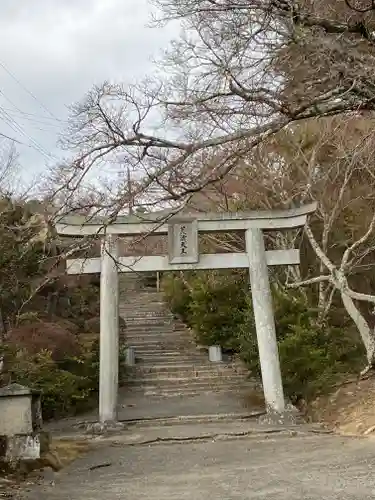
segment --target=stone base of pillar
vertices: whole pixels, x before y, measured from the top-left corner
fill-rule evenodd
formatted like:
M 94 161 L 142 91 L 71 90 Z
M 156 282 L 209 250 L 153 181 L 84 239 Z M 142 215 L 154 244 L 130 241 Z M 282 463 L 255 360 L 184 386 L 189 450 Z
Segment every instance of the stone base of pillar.
M 126 428 L 126 424 L 121 422 L 115 421 L 107 421 L 102 423 L 101 422 L 87 423 L 85 426 L 85 433 L 92 435 L 100 435 L 114 433 L 124 430 Z
M 303 423 L 303 419 L 300 413 L 297 408 L 290 404 L 286 406 L 284 411 L 278 412 L 271 408 L 267 408 L 267 412 L 259 418 L 258 422 L 261 424 L 273 426 L 286 426 L 295 425 Z

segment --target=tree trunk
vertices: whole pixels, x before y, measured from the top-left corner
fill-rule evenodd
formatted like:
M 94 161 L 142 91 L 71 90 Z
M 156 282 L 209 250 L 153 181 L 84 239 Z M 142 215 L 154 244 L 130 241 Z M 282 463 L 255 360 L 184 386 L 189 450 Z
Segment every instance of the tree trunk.
M 7 328 L 4 316 L 1 307 L 0 309 L 0 342 L 1 344 L 4 340 L 7 333 Z
M 47 302 L 47 315 L 49 320 L 51 320 L 56 313 L 58 300 L 58 292 L 54 291 L 55 292 L 50 292 L 48 293 Z
M 373 367 L 375 363 L 375 340 L 374 333 L 369 326 L 366 320 L 355 304 L 352 298 L 343 291 L 341 291 L 341 297 L 345 308 L 357 327 L 366 350 L 366 354 L 368 365 L 367 370 Z

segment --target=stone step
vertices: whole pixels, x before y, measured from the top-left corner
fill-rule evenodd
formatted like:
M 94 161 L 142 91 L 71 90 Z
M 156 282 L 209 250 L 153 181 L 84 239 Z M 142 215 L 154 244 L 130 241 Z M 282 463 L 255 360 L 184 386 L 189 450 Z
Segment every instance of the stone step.
M 200 379 L 198 380 L 209 378 L 215 379 L 224 377 L 229 379 L 240 376 L 243 378 L 248 374 L 243 369 L 242 373 L 237 371 L 229 367 L 219 369 L 211 366 L 200 366 L 202 367 L 187 365 L 183 366 L 167 367 L 164 365 L 160 365 L 160 368 L 155 366 L 149 367 L 137 368 L 130 376 L 130 380 L 142 381 L 146 378 L 148 380 L 173 379 L 180 380 L 184 379 L 188 380 L 195 379 Z
M 179 390 L 173 389 L 166 390 L 158 389 L 152 389 L 144 391 L 139 392 L 148 398 L 163 398 L 188 397 L 193 397 L 198 395 L 207 394 L 226 392 L 232 392 L 233 388 L 231 387 L 223 387 L 214 389 L 209 387 L 205 387 L 197 390 L 188 388 Z
M 130 309 L 131 307 L 144 310 L 145 309 L 149 308 L 151 310 L 168 310 L 168 308 L 164 302 L 155 301 L 151 301 L 146 299 L 142 301 L 138 299 L 133 301 L 126 298 L 125 297 L 122 301 L 120 297 L 120 306 L 124 307 L 126 309 Z
M 159 366 L 160 367 L 170 366 L 170 370 L 173 371 L 176 365 L 189 369 L 193 366 L 201 365 L 208 360 L 204 359 L 189 357 L 184 357 L 171 357 L 170 358 L 162 357 L 156 360 L 155 359 L 147 360 L 141 360 L 138 357 L 134 368 L 142 370 L 143 369 L 153 369 L 157 370 Z
M 145 367 L 143 366 L 139 366 L 139 371 L 143 373 L 165 372 L 169 372 L 181 370 L 186 370 L 194 372 L 203 372 L 210 371 L 221 374 L 225 372 L 232 373 L 237 373 L 241 372 L 244 373 L 248 373 L 247 368 L 236 363 L 217 363 L 209 362 L 208 360 L 204 361 L 201 360 L 197 362 L 190 362 L 190 364 L 184 363 L 180 363 L 178 359 L 173 363 L 161 363 L 157 365 Z M 138 366 L 134 368 L 138 371 Z
M 137 329 L 139 330 L 143 330 L 152 328 L 156 331 L 164 332 L 164 330 L 175 331 L 182 331 L 180 330 L 175 330 L 174 327 L 173 321 L 167 320 L 169 321 L 161 321 L 153 319 L 149 319 L 145 318 L 140 321 L 128 321 L 125 317 L 125 330 L 133 331 Z M 181 330 L 186 331 L 191 332 L 188 330 Z
M 163 309 L 138 308 L 137 305 L 127 308 L 119 307 L 120 312 L 124 313 L 127 317 L 132 317 L 155 316 L 173 318 L 173 314 L 170 311 Z
M 154 362 L 158 360 L 162 361 L 168 354 L 171 350 L 180 347 L 174 343 L 169 345 L 168 344 L 160 345 L 150 345 L 146 343 L 140 343 L 131 345 L 134 351 L 136 358 L 144 360 L 149 359 L 153 359 Z M 180 354 L 176 355 L 172 355 L 177 360 L 184 356 L 191 358 L 208 360 L 208 355 L 207 357 L 203 357 L 198 353 L 191 349 L 189 350 L 187 349 L 181 350 L 185 346 L 181 345 Z M 152 354 L 147 358 L 146 359 L 147 354 Z M 127 348 L 129 344 L 127 342 L 126 346 Z
M 163 343 L 172 341 L 178 344 L 182 342 L 187 346 L 195 346 L 194 340 L 190 336 L 186 335 L 177 335 L 173 332 L 160 334 L 151 333 L 127 332 L 123 332 L 127 340 L 127 345 L 131 346 L 133 341 L 136 342 L 142 341 L 147 343 L 148 341 L 153 342 L 158 340 Z
M 180 354 L 175 355 L 177 360 L 182 356 L 187 356 L 200 357 L 199 353 L 197 353 L 193 350 L 183 349 L 184 345 L 179 346 L 174 343 L 168 344 L 167 343 L 163 344 L 134 343 L 129 347 L 133 348 L 136 358 L 140 358 L 145 359 L 145 355 L 149 353 L 156 359 L 161 359 L 174 349 L 180 347 Z M 130 346 L 126 342 L 126 347 Z M 203 359 L 208 359 L 208 356 Z
M 119 299 L 120 303 L 123 307 L 128 308 L 132 306 L 142 308 L 150 307 L 152 309 L 163 309 L 161 310 L 167 309 L 166 303 L 162 300 L 154 300 L 147 297 L 143 298 L 137 297 L 134 298 L 126 296 L 122 297 L 120 295 Z
M 156 315 L 133 316 L 126 316 L 120 311 L 119 316 L 125 320 L 126 325 L 134 324 L 137 325 L 141 325 L 156 324 L 162 327 L 166 324 L 174 324 L 173 317 L 167 316 Z
M 246 377 L 243 375 L 239 375 L 235 376 L 227 374 L 212 374 L 208 373 L 203 373 L 198 377 L 193 377 L 187 373 L 182 375 L 177 379 L 176 374 L 172 374 L 169 376 L 165 376 L 165 373 L 161 374 L 153 374 L 147 378 L 141 377 L 133 377 L 128 379 L 129 384 L 141 387 L 154 385 L 163 388 L 172 386 L 173 387 L 177 387 L 188 386 L 192 388 L 206 384 L 208 386 L 224 384 L 231 384 L 236 385 L 245 381 Z
M 184 354 L 178 353 L 177 354 L 164 352 L 161 356 L 157 353 L 146 352 L 140 355 L 139 351 L 136 351 L 136 356 L 137 364 L 142 365 L 165 364 L 176 363 L 185 364 L 187 363 L 192 364 L 196 363 L 200 364 L 204 363 L 208 361 L 208 356 L 202 356 L 199 352 L 197 353 L 193 352 Z
M 208 357 L 202 356 L 198 353 L 192 350 L 188 350 L 182 351 L 178 354 L 170 354 L 172 346 L 164 348 L 158 348 L 153 346 L 152 349 L 140 345 L 135 347 L 135 355 L 137 364 L 153 364 L 157 365 L 166 363 L 170 361 L 186 360 L 190 360 L 192 362 L 196 362 L 197 360 L 201 363 L 204 363 L 208 361 Z
M 148 330 L 138 330 L 134 329 L 128 330 L 124 330 L 125 335 L 129 339 L 135 339 L 139 338 L 146 339 L 172 339 L 177 341 L 181 339 L 188 343 L 194 341 L 192 337 L 189 333 L 183 332 L 183 333 L 172 331 L 174 330 L 166 331 L 161 332 L 151 328 Z
M 159 316 L 161 315 L 154 316 L 150 315 L 136 316 L 129 315 L 129 316 L 124 315 L 120 311 L 119 316 L 123 318 L 127 326 L 132 326 L 145 324 L 143 325 L 158 324 L 161 328 L 166 325 L 173 325 L 174 329 L 186 330 L 190 330 L 190 328 L 181 322 L 177 322 L 172 316 Z
M 174 318 L 170 311 L 161 309 L 155 310 L 137 308 L 136 304 L 132 308 L 125 308 L 121 307 L 119 308 L 120 314 L 124 314 L 129 318 L 147 317 L 152 316 L 170 318 Z
M 120 292 L 119 298 L 125 307 L 128 305 L 146 306 L 155 307 L 166 308 L 166 304 L 162 298 L 157 297 L 153 297 L 149 295 L 142 296 L 138 295 L 130 296 L 132 295 L 122 294 Z
M 177 341 L 175 342 L 179 343 L 182 341 L 187 345 L 195 345 L 193 337 L 189 334 L 184 333 L 180 334 L 172 331 L 159 334 L 154 331 L 148 332 L 143 332 L 132 331 L 128 332 L 124 329 L 123 333 L 129 341 L 138 339 L 147 340 L 153 340 L 159 339 Z
M 189 346 L 193 347 L 195 345 L 193 340 L 187 337 L 178 336 L 178 337 L 172 334 L 169 335 L 165 334 L 161 335 L 145 334 L 134 334 L 128 335 L 124 334 L 127 340 L 127 346 L 132 347 L 141 344 L 156 344 L 154 343 L 168 344 L 175 343 L 177 347 L 182 345 L 187 347 Z
M 142 393 L 146 396 L 172 397 L 173 396 L 190 396 L 207 393 L 220 392 L 233 392 L 238 390 L 240 386 L 239 383 L 213 384 L 209 385 L 204 383 L 205 384 L 185 385 L 163 387 L 152 385 L 141 387 L 129 387 L 129 391 L 137 393 Z M 255 382 L 250 381 L 246 385 L 242 382 L 240 387 L 251 389 L 258 387 Z
M 221 363 L 210 363 L 208 355 L 194 349 L 189 350 L 185 349 L 177 354 L 170 351 L 159 351 L 149 352 L 149 351 L 140 353 L 140 351 L 136 349 L 135 353 L 137 361 L 137 364 L 143 365 L 145 363 L 149 365 L 154 363 L 158 365 L 176 363 L 184 364 L 189 361 L 191 364 L 208 365 L 220 366 L 233 365 L 231 366 L 245 367 L 242 363 L 231 356 L 225 357 Z
M 199 355 L 199 352 L 191 349 L 190 350 L 184 349 L 177 349 L 175 345 L 174 348 L 166 349 L 162 350 L 158 349 L 152 350 L 145 349 L 143 348 L 135 349 L 135 353 L 138 358 L 141 352 L 145 359 L 148 358 L 158 357 L 161 351 L 164 356 L 174 356 L 178 357 L 182 356 Z
M 151 291 L 143 291 L 139 290 L 132 292 L 128 290 L 119 288 L 119 295 L 125 297 L 123 298 L 127 300 L 131 300 L 135 301 L 138 300 L 142 301 L 149 300 L 152 302 L 156 302 L 165 303 L 163 293 L 150 290 Z
M 143 310 L 148 308 L 151 310 L 170 310 L 168 306 L 165 302 L 161 301 L 151 301 L 147 298 L 144 299 L 144 301 L 138 299 L 133 301 L 128 298 L 121 299 L 119 296 L 119 306 L 123 307 L 126 309 L 134 308 Z
M 165 322 L 153 321 L 138 321 L 140 322 L 132 321 L 130 322 L 125 320 L 126 324 L 124 329 L 130 331 L 135 331 L 137 330 L 142 331 L 146 330 L 149 331 L 153 330 L 153 331 L 162 333 L 163 331 L 182 332 L 190 333 L 192 335 L 192 331 L 185 329 L 176 329 L 172 321 Z
M 156 368 L 160 366 L 170 366 L 172 370 L 175 365 L 189 367 L 197 365 L 201 365 L 209 361 L 205 358 L 203 359 L 200 357 L 192 355 L 188 356 L 160 356 L 158 357 L 145 359 L 137 356 L 136 361 L 135 368 Z
M 157 360 L 164 359 L 168 356 L 174 356 L 176 360 L 181 358 L 181 356 L 186 356 L 194 358 L 201 355 L 192 350 L 182 350 L 177 354 L 171 354 L 172 348 L 157 348 L 153 347 L 153 349 L 141 346 L 135 347 L 135 355 L 137 359 L 141 358 L 145 360 L 147 359 L 152 360 L 150 359 Z M 208 359 L 207 357 L 204 359 Z
M 137 336 L 135 335 L 127 336 L 125 332 L 125 340 L 126 346 L 134 348 L 138 353 L 140 348 L 147 346 L 151 348 L 156 346 L 159 351 L 161 347 L 165 352 L 165 350 L 178 352 L 180 355 L 184 353 L 192 353 L 204 356 L 208 358 L 208 353 L 197 349 L 193 339 L 182 337 L 168 336 Z M 166 347 L 170 347 L 167 350 Z
M 130 347 L 136 347 L 139 345 L 147 345 L 151 346 L 155 345 L 158 346 L 175 345 L 178 351 L 184 346 L 188 347 L 189 345 L 192 346 L 194 345 L 193 341 L 190 342 L 183 338 L 179 337 L 176 338 L 173 334 L 170 336 L 140 336 L 138 339 L 136 336 L 132 336 L 131 339 L 127 336 L 127 345 Z
M 199 377 L 179 376 L 175 375 L 166 377 L 165 375 L 155 378 L 148 376 L 136 378 L 128 381 L 130 384 L 140 387 L 156 386 L 157 387 L 176 386 L 180 387 L 189 386 L 193 387 L 207 385 L 209 386 L 223 384 L 236 384 L 244 381 L 244 376 L 239 374 L 231 374 L 210 376 L 207 374 L 203 374 Z
M 237 390 L 241 385 L 241 387 L 247 382 L 243 379 L 234 380 L 230 379 L 226 380 L 217 378 L 219 379 L 198 380 L 193 383 L 188 382 L 170 383 L 160 383 L 160 380 L 155 380 L 151 379 L 146 384 L 141 381 L 129 382 L 128 386 L 132 391 L 137 390 L 146 392 L 151 391 L 158 391 L 167 393 L 170 392 L 181 392 L 194 391 L 198 392 L 203 391 L 218 390 L 223 388 Z M 250 380 L 249 385 L 250 387 Z
M 187 329 L 177 329 L 173 323 L 169 323 L 162 325 L 156 325 L 152 323 L 148 324 L 143 324 L 127 323 L 125 330 L 132 333 L 138 333 L 146 332 L 144 333 L 152 332 L 156 334 L 170 333 L 179 334 L 184 334 L 194 337 L 191 331 Z
M 194 344 L 194 340 L 190 335 L 185 333 L 181 334 L 173 331 L 160 333 L 153 331 L 148 332 L 142 331 L 138 331 L 134 330 L 132 331 L 125 331 L 126 338 L 130 341 L 133 340 L 139 340 L 141 339 L 146 341 L 149 340 L 158 340 L 156 339 L 165 340 L 172 340 L 178 342 L 182 340 L 188 344 Z

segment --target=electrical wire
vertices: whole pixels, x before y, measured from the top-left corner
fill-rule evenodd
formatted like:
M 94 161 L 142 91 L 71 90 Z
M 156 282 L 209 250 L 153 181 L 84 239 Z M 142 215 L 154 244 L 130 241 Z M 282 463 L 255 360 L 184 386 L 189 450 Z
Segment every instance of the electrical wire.
M 34 139 L 28 134 L 24 130 L 5 110 L 0 108 L 0 114 L 3 118 L 6 124 L 16 132 L 20 133 L 28 139 L 33 143 L 28 145 L 47 158 L 55 160 L 55 158 L 47 151 Z
M 1 132 L 0 133 L 0 137 L 7 139 L 13 142 L 21 145 L 31 147 L 25 143 L 22 142 L 15 138 Z
M 0 61 L 0 66 L 18 85 L 36 101 L 42 109 L 48 113 L 51 117 L 57 120 L 59 120 L 48 108 L 43 102 L 39 99 L 12 73 L 2 61 Z
M 0 89 L 0 95 L 13 106 L 15 110 L 7 108 L 1 107 L 3 110 L 9 114 L 15 115 L 17 113 L 19 114 L 15 116 L 19 119 L 30 121 L 36 123 L 49 127 L 61 127 L 62 122 L 60 123 L 56 122 L 56 120 L 49 118 L 47 119 L 52 121 L 43 121 L 48 118 L 40 117 L 44 120 L 39 120 L 29 116 L 26 116 L 29 114 L 24 112 Z M 44 129 L 39 129 L 42 130 Z
M 56 122 L 47 122 L 31 117 L 22 115 L 9 109 L 2 106 L 1 105 L 1 109 L 2 109 L 10 114 L 16 118 L 23 121 L 30 122 L 31 126 L 33 124 L 43 125 L 52 129 L 60 128 L 60 130 L 62 126 L 63 125 Z

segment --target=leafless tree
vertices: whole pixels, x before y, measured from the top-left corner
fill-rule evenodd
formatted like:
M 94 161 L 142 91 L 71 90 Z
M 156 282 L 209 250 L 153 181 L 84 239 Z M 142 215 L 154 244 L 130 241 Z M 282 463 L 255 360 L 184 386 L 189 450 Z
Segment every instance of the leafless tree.
M 137 188 L 132 194 L 135 206 L 151 200 L 180 200 L 225 177 L 239 162 L 267 139 L 293 123 L 316 117 L 359 115 L 365 116 L 373 112 L 375 95 L 374 36 L 375 10 L 369 1 L 323 0 L 155 0 L 163 13 L 159 23 L 179 18 L 184 32 L 159 62 L 161 75 L 126 89 L 122 84 L 105 83 L 92 89 L 83 101 L 74 107 L 69 131 L 65 140 L 66 147 L 75 151 L 74 160 L 65 167 L 65 187 L 74 191 L 91 176 L 96 176 L 105 166 L 122 165 L 123 181 L 112 195 L 112 205 L 118 210 L 124 205 L 126 170 L 129 166 L 135 168 L 139 176 Z
M 3 138 L 0 142 L 0 196 L 5 196 L 16 193 L 19 195 L 23 195 L 19 192 L 20 182 L 20 176 L 18 159 L 19 157 L 15 144 L 7 139 Z
M 374 122 L 367 119 L 337 117 L 310 121 L 289 127 L 263 143 L 251 157 L 246 158 L 226 180 L 225 184 L 213 187 L 205 199 L 203 190 L 195 201 L 208 200 L 218 206 L 218 199 L 231 210 L 260 208 L 269 209 L 285 206 L 298 205 L 314 200 L 318 201 L 318 209 L 304 233 L 314 254 L 306 254 L 308 247 L 304 246 L 303 265 L 306 277 L 302 279 L 298 269 L 291 267 L 288 274 L 288 286 L 299 289 L 308 285 L 317 287 L 317 306 L 319 310 L 319 321 L 323 322 L 328 315 L 336 295 L 340 297 L 348 314 L 355 324 L 366 348 L 368 367 L 373 367 L 375 358 L 375 334 L 369 319 L 375 300 L 371 278 L 375 253 L 375 172 L 372 162 L 375 146 Z M 301 243 L 301 232 L 269 234 L 270 242 L 278 248 L 290 248 Z M 225 242 L 234 248 L 238 243 L 232 240 Z
M 182 35 L 159 62 L 158 76 L 127 88 L 120 84 L 105 83 L 92 89 L 83 101 L 73 108 L 70 127 L 64 141 L 65 146 L 74 153 L 74 159 L 56 170 L 60 192 L 74 193 L 106 168 L 120 168 L 119 179 L 102 209 L 114 218 L 128 203 L 131 194 L 133 206 L 164 202 L 179 203 L 224 180 L 233 172 L 242 169 L 253 184 L 258 181 L 258 195 L 253 199 L 265 206 L 298 204 L 315 197 L 321 200 L 318 216 L 320 232 L 307 226 L 306 234 L 319 260 L 318 273 L 303 283 L 319 283 L 319 308 L 328 311 L 334 294 L 338 291 L 348 312 L 357 325 L 366 347 L 369 366 L 374 364 L 374 335 L 356 301 L 375 302 L 371 294 L 354 291 L 349 282 L 353 269 L 363 264 L 372 252 L 375 206 L 372 194 L 366 192 L 368 208 L 361 213 L 363 219 L 359 227 L 352 224 L 339 243 L 331 239 L 350 204 L 352 212 L 363 182 L 373 187 L 373 171 L 367 159 L 372 157 L 373 138 L 365 132 L 361 141 L 336 144 L 336 154 L 331 158 L 329 148 L 311 148 L 298 148 L 297 159 L 281 154 L 278 144 L 282 135 L 291 138 L 298 124 L 304 126 L 312 121 L 317 130 L 337 116 L 348 128 L 345 140 L 350 136 L 349 127 L 360 118 L 372 123 L 375 104 L 375 4 L 369 0 L 154 0 L 163 13 L 156 23 L 180 20 Z M 130 194 L 126 187 L 126 173 L 129 166 L 138 174 L 137 184 Z M 321 193 L 327 194 L 329 202 L 323 200 Z M 318 151 L 321 156 L 333 162 L 317 158 Z

